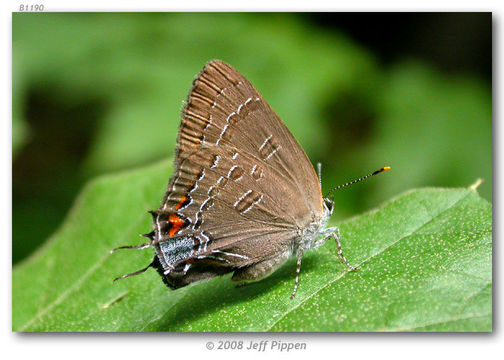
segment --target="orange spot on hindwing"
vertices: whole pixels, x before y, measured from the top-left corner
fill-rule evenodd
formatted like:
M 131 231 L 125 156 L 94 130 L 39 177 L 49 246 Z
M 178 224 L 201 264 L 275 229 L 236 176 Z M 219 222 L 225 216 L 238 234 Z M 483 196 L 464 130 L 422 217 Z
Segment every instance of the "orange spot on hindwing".
M 173 213 L 169 215 L 169 219 L 168 220 L 170 224 L 169 230 L 168 233 L 170 237 L 174 236 L 177 232 L 185 226 L 186 222 L 183 218 L 178 215 L 178 214 Z
M 181 199 L 177 205 L 175 207 L 176 210 L 178 210 L 183 206 L 187 204 L 189 200 L 187 196 L 183 195 L 181 198 Z

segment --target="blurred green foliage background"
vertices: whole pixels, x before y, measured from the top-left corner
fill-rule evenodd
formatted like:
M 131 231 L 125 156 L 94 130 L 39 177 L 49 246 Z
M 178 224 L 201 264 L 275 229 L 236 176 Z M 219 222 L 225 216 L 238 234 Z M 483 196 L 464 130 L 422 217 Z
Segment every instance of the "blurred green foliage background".
M 42 244 L 61 222 L 84 183 L 97 175 L 145 165 L 173 155 L 181 108 L 193 79 L 207 61 L 217 58 L 232 64 L 252 82 L 284 121 L 308 154 L 313 163 L 322 162 L 324 191 L 386 165 L 392 166 L 392 172 L 336 193 L 335 217 L 339 219 L 360 213 L 407 189 L 424 186 L 467 186 L 480 177 L 485 180 L 479 191 L 489 201 L 492 197 L 491 14 L 350 14 L 237 14 L 34 13 L 13 13 L 12 105 L 13 187 L 13 263 L 20 261 Z M 366 34 L 374 35 L 374 42 L 365 42 Z

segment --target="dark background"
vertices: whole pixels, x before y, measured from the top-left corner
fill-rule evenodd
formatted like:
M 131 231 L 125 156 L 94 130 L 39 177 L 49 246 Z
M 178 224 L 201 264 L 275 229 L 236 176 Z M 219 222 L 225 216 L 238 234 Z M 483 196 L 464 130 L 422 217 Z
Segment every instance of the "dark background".
M 232 64 L 254 84 L 286 123 L 305 149 L 313 163 L 322 161 L 324 191 L 385 165 L 392 165 L 392 172 L 337 194 L 335 216 L 340 219 L 365 211 L 410 188 L 424 186 L 468 186 L 478 178 L 485 179 L 480 191 L 490 202 L 492 194 L 492 98 L 492 18 L 490 13 L 416 13 L 202 14 L 13 14 L 13 265 L 34 251 L 58 228 L 84 184 L 97 175 L 146 165 L 173 155 L 179 111 L 193 78 L 209 59 L 220 58 Z

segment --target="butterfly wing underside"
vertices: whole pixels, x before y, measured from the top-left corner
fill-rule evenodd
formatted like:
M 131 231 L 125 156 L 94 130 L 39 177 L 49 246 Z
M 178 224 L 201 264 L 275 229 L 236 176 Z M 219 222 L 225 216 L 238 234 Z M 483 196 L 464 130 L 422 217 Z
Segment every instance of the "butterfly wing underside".
M 155 230 L 149 236 L 158 255 L 158 269 L 169 286 L 176 288 L 198 280 L 245 268 L 291 252 L 292 240 L 299 235 L 298 231 L 323 211 L 321 192 L 317 176 L 307 156 L 287 128 L 259 93 L 240 73 L 224 62 L 215 60 L 208 63 L 195 80 L 182 115 L 175 156 L 175 170 L 160 208 L 153 212 Z

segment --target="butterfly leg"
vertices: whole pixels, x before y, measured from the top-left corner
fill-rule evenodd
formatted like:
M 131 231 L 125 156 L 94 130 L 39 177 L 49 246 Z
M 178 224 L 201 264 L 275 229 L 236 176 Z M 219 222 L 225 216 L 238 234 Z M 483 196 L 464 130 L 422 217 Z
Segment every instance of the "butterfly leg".
M 336 227 L 335 230 L 329 236 L 333 237 L 337 245 L 337 254 L 341 261 L 352 271 L 356 271 L 359 269 L 357 268 L 356 268 L 351 265 L 343 254 L 342 245 L 341 247 L 340 238 L 340 233 L 339 228 Z
M 298 253 L 297 258 L 296 271 L 296 275 L 294 288 L 292 293 L 290 297 L 290 299 L 293 299 L 297 292 L 298 285 L 299 281 L 299 276 L 301 267 L 301 263 L 303 254 L 303 252 L 301 249 Z
M 343 263 L 352 271 L 358 271 L 358 268 L 356 268 L 351 265 L 343 254 L 342 245 L 341 247 L 340 238 L 340 231 L 338 227 L 333 227 L 326 230 L 331 233 L 326 236 L 317 242 L 316 244 L 320 243 L 324 243 L 326 241 L 330 238 L 332 238 L 335 240 L 337 247 L 337 254 L 342 263 Z

